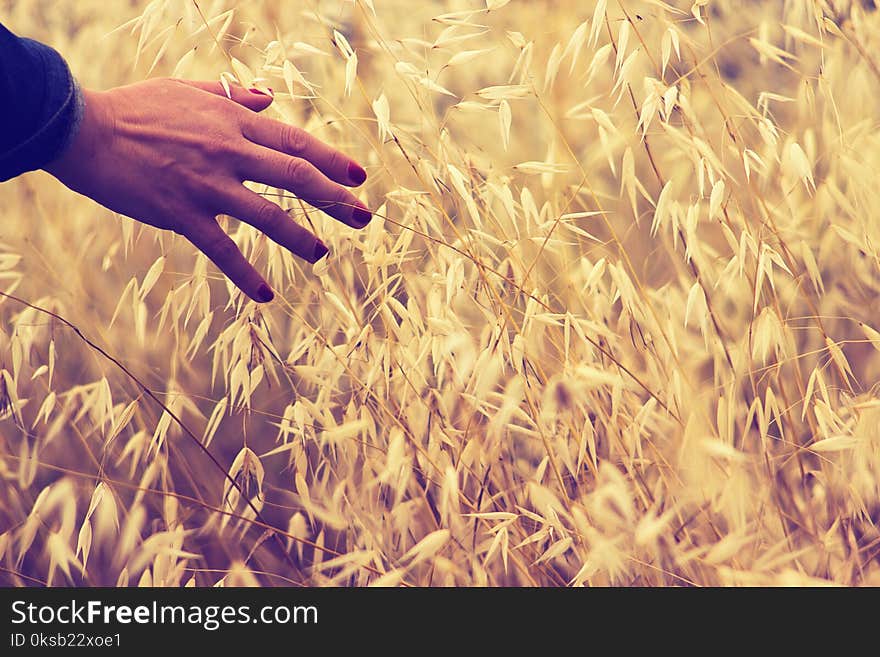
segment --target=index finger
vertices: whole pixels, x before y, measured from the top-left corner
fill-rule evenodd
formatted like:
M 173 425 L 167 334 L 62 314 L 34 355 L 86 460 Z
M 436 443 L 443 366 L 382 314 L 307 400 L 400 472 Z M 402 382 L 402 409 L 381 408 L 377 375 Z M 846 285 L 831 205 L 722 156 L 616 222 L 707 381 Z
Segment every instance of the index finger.
M 230 93 L 228 96 L 226 90 L 219 82 L 213 82 L 181 79 L 176 81 L 182 84 L 226 98 L 255 112 L 264 111 L 273 101 L 273 97 L 256 88 L 247 89 L 234 84 L 227 85 Z
M 250 116 L 243 121 L 242 132 L 245 137 L 256 144 L 309 161 L 326 176 L 335 182 L 349 186 L 358 186 L 366 180 L 366 173 L 362 167 L 351 158 L 314 137 L 304 130 L 266 117 Z

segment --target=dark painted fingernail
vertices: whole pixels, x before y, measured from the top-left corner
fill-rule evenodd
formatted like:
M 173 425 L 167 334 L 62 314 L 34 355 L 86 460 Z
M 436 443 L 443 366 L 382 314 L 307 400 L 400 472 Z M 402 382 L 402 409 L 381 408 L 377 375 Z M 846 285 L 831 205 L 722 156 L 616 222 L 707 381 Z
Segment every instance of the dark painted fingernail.
M 262 303 L 266 303 L 272 301 L 274 297 L 274 294 L 267 284 L 263 283 L 258 289 L 256 295 L 258 301 Z
M 316 262 L 325 256 L 329 251 L 327 247 L 323 243 L 318 242 L 315 246 L 314 253 L 314 258 L 315 262 Z
M 352 214 L 353 221 L 358 228 L 363 228 L 371 221 L 372 215 L 370 211 L 365 208 L 359 207 L 355 207 Z
M 361 167 L 352 161 L 348 166 L 348 176 L 351 181 L 357 185 L 363 184 L 367 177 L 366 171 Z
M 250 92 L 257 94 L 271 97 L 271 94 L 257 88 L 249 88 Z

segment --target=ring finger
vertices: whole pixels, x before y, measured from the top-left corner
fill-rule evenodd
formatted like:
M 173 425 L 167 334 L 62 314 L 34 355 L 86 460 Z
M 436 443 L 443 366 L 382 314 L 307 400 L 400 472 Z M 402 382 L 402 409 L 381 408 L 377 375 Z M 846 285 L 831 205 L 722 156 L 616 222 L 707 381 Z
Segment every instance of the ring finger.
M 328 251 L 327 247 L 311 232 L 298 224 L 279 206 L 242 186 L 227 198 L 223 211 L 253 226 L 264 233 L 271 239 L 301 258 L 313 263 L 323 257 Z

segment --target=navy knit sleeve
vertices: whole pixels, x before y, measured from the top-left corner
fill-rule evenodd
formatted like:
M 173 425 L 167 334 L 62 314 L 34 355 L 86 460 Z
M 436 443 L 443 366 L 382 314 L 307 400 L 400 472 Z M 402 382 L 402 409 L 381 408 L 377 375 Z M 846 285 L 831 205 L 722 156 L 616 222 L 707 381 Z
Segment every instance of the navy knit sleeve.
M 0 183 L 23 173 L 43 167 L 59 155 L 74 137 L 81 121 L 84 108 L 83 96 L 65 61 L 57 51 L 39 42 L 15 36 L 0 23 Z

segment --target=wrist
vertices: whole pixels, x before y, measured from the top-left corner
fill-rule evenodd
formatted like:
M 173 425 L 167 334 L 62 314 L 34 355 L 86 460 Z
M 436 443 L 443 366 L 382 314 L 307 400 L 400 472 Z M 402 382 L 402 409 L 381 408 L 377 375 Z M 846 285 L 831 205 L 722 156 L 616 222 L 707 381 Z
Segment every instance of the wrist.
M 112 133 L 112 124 L 104 100 L 105 93 L 80 88 L 80 115 L 78 123 L 64 148 L 53 160 L 42 168 L 62 181 L 91 163 L 98 153 L 102 143 L 106 144 Z

